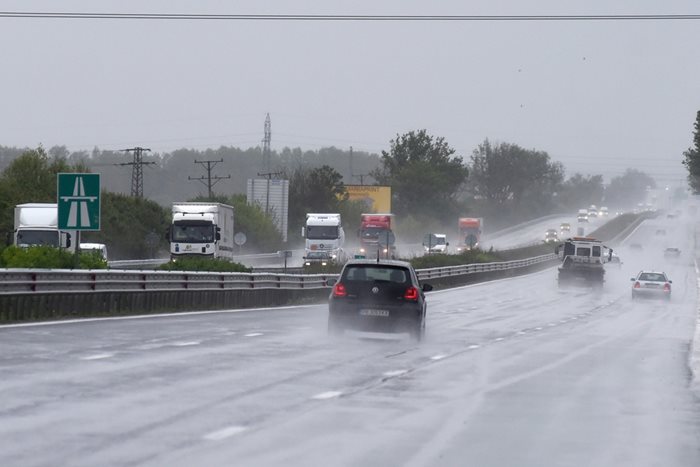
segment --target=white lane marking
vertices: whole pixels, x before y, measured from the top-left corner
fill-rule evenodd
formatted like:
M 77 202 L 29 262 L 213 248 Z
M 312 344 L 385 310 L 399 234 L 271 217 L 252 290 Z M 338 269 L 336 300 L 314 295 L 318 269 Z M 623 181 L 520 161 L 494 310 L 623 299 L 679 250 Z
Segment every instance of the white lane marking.
M 183 342 L 178 342 L 171 344 L 174 346 L 182 347 L 185 346 L 193 346 L 198 345 L 202 342 L 200 341 L 187 341 Z
M 259 333 L 255 332 L 253 333 L 249 333 L 244 335 L 244 337 L 253 337 L 262 336 L 263 334 L 264 333 Z
M 558 322 L 560 323 L 565 323 L 569 321 L 567 319 L 563 319 Z
M 499 337 L 494 339 L 495 342 L 499 342 L 505 340 L 505 338 L 503 337 Z
M 200 315 L 237 313 L 259 311 L 278 311 L 311 308 L 318 308 L 325 307 L 327 310 L 327 304 L 313 304 L 311 305 L 296 305 L 277 307 L 248 308 L 221 310 L 196 311 L 155 314 L 111 317 L 87 318 L 66 320 L 26 323 L 6 324 L 0 325 L 0 330 L 8 328 L 21 328 L 60 325 L 75 324 L 105 321 L 114 321 L 144 319 L 154 319 L 172 317 L 195 316 Z
M 341 391 L 329 391 L 321 393 L 315 395 L 311 397 L 311 399 L 320 400 L 325 400 L 334 398 L 338 397 L 343 394 L 342 393 Z
M 468 349 L 477 349 L 481 347 L 482 346 L 477 344 L 473 344 L 468 346 Z
M 383 373 L 384 376 L 389 377 L 396 377 L 407 373 L 409 371 L 407 370 L 393 370 L 395 371 L 390 371 Z
M 539 331 L 543 329 L 542 327 L 538 327 L 534 328 L 534 330 Z
M 96 354 L 83 357 L 81 357 L 81 360 L 96 360 L 110 358 L 114 356 L 114 354 L 112 353 L 104 353 L 100 354 Z
M 548 326 L 551 327 L 557 326 L 557 323 L 548 323 Z
M 219 441 L 243 432 L 247 430 L 247 427 L 241 426 L 230 426 L 225 428 L 209 433 L 203 436 L 203 440 L 204 439 L 212 441 Z
M 430 357 L 431 360 L 436 361 L 446 358 L 446 355 L 442 354 L 440 354 Z
M 526 331 L 520 331 L 516 334 L 520 335 L 524 335 L 528 332 Z
M 570 320 L 573 320 L 571 321 L 576 320 L 579 318 L 575 317 L 571 317 Z

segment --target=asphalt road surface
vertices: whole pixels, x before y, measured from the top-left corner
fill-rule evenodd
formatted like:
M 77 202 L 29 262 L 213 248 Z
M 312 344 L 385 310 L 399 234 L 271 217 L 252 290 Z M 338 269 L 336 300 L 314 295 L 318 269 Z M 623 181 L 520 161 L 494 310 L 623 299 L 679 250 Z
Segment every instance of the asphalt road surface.
M 0 465 L 5 466 L 233 466 L 617 466 L 700 466 L 700 401 L 690 388 L 689 349 L 694 330 L 697 289 L 690 239 L 683 224 L 668 229 L 668 235 L 655 235 L 663 221 L 646 221 L 626 243 L 641 243 L 642 250 L 620 249 L 622 268 L 610 267 L 604 288 L 557 288 L 554 269 L 516 278 L 429 294 L 427 339 L 418 345 L 405 338 L 352 333 L 336 340 L 326 336 L 326 306 L 318 305 L 280 309 L 110 320 L 0 328 Z M 631 301 L 629 278 L 642 268 L 664 269 L 674 281 L 671 303 L 653 300 Z M 678 246 L 683 257 L 669 262 L 662 255 L 665 246 Z

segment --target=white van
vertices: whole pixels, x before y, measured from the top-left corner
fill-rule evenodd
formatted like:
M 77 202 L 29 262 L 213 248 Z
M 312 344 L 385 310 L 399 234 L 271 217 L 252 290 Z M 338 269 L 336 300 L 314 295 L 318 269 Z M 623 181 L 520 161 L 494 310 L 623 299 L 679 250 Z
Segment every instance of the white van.
M 106 262 L 108 260 L 107 249 L 106 244 L 96 243 L 80 243 L 80 250 L 88 252 L 93 251 L 98 251 Z

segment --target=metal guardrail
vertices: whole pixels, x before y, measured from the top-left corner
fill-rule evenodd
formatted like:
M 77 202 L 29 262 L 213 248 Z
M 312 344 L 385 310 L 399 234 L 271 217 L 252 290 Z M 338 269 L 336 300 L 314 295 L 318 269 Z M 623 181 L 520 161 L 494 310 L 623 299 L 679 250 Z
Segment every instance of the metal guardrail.
M 557 259 L 557 255 L 553 254 L 548 254 L 526 259 L 504 262 L 482 263 L 478 263 L 456 266 L 440 267 L 416 270 L 419 280 L 426 280 L 467 274 L 500 271 L 525 267 Z
M 265 273 L 233 273 L 161 271 L 99 270 L 61 270 L 5 269 L 0 271 L 0 294 L 62 292 L 131 291 L 171 291 L 194 289 L 219 290 L 236 289 L 317 289 L 327 287 L 326 280 L 330 278 L 337 278 L 336 274 L 287 274 Z M 484 263 L 424 269 L 417 270 L 418 278 L 422 280 L 520 268 L 556 259 L 556 255 L 550 254 L 526 259 L 506 262 Z
M 33 292 L 84 292 L 107 291 L 170 290 L 204 289 L 213 290 L 240 289 L 311 289 L 327 287 L 326 280 L 334 275 L 302 275 L 259 273 L 224 273 L 208 272 L 152 271 L 80 270 L 52 270 L 6 269 L 0 271 L 0 294 L 7 294 Z

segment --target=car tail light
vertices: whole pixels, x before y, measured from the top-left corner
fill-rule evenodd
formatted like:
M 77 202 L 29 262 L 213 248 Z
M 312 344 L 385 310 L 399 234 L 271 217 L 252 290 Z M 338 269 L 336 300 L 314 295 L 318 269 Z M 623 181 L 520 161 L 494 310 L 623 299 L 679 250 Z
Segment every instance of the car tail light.
M 665 283 L 663 289 L 666 292 L 670 292 L 671 288 L 670 284 L 669 283 Z
M 333 296 L 336 297 L 346 297 L 347 295 L 347 291 L 345 285 L 339 282 L 335 284 L 333 291 Z
M 640 288 L 641 286 L 640 282 L 638 281 L 636 282 L 635 282 L 634 286 L 635 290 L 636 288 Z
M 404 299 L 409 300 L 417 301 L 418 299 L 418 291 L 415 287 L 411 286 L 411 287 L 407 288 L 404 295 Z

